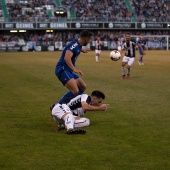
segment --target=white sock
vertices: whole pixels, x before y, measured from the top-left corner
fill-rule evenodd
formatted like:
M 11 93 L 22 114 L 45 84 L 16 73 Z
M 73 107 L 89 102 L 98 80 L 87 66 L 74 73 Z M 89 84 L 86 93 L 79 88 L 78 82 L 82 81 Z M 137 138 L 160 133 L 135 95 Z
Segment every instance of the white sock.
M 95 56 L 96 60 L 97 63 L 99 61 L 98 56 Z
M 74 120 L 75 122 L 74 116 L 70 113 L 68 114 L 64 117 L 65 125 L 67 129 L 67 130 L 75 128 L 74 127 Z
M 126 71 L 125 67 L 121 67 L 122 71 L 122 75 L 126 75 Z
M 79 120 L 75 120 L 74 123 L 75 128 L 76 127 L 80 127 L 89 126 L 90 124 L 90 120 L 86 118 L 80 118 Z

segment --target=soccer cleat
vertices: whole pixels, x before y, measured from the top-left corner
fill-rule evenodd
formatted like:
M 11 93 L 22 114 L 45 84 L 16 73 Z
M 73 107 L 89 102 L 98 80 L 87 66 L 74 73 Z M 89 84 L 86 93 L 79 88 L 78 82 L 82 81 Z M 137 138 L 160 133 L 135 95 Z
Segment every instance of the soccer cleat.
M 129 79 L 130 79 L 130 74 L 127 74 L 126 78 Z
M 144 63 L 141 63 L 141 65 L 144 65 Z
M 52 111 L 53 107 L 54 109 L 55 104 L 54 104 L 50 106 L 50 111 Z
M 142 65 L 142 63 L 138 61 L 138 64 L 141 65 Z
M 124 79 L 126 79 L 126 77 L 127 76 L 123 75 L 121 77 L 122 81 Z
M 79 129 L 69 129 L 67 132 L 67 134 L 85 134 L 87 132 L 85 130 Z
M 58 131 L 59 130 L 61 130 L 65 129 L 65 125 L 61 123 L 60 122 L 57 126 Z

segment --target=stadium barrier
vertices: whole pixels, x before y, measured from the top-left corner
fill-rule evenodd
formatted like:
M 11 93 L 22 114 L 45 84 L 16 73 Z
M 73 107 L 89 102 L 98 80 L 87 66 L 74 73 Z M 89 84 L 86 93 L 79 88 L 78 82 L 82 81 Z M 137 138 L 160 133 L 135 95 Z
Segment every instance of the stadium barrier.
M 24 42 L 24 45 L 22 45 L 18 42 L 12 41 L 14 42 L 0 42 L 0 52 L 19 52 L 25 51 L 23 52 L 34 51 L 38 51 L 36 52 L 43 51 L 54 51 L 63 50 L 65 46 L 66 45 L 70 42 L 69 41 L 64 44 L 63 43 L 62 41 L 58 41 L 54 42 L 54 41 L 49 42 L 45 42 L 45 41 L 34 43 L 36 42 L 30 41 Z M 154 35 L 146 35 L 148 49 L 151 50 L 169 50 L 170 48 L 170 37 L 166 35 L 158 36 L 159 35 L 152 36 Z M 118 41 L 103 41 L 104 43 L 103 47 L 102 45 L 102 50 L 110 50 L 117 49 L 118 43 Z M 94 42 L 96 41 L 92 41 L 91 43 L 86 46 L 93 50 L 94 50 L 95 43 Z M 132 34 L 132 38 L 134 41 L 138 41 L 139 36 L 133 35 Z
M 0 30 L 19 30 L 23 29 L 28 30 L 35 30 L 50 29 L 54 29 L 63 30 L 63 29 L 67 30 L 74 29 L 74 30 L 79 29 L 77 30 L 84 29 L 112 29 L 127 29 L 132 30 L 130 29 L 137 30 L 169 30 L 170 28 L 170 23 L 166 22 L 152 22 L 148 23 L 141 22 L 143 23 L 122 22 L 116 22 L 118 23 L 112 22 L 69 22 L 28 22 L 24 23 L 24 22 L 4 22 L 0 23 Z

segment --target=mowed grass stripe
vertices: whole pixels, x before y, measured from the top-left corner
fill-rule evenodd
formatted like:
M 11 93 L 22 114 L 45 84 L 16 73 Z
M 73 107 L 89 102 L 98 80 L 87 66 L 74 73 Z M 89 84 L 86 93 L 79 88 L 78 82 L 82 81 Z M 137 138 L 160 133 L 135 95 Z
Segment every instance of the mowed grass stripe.
M 109 51 L 102 51 L 101 57 L 99 63 L 95 63 L 94 51 L 81 55 L 77 62 L 77 68 L 81 69 L 84 73 L 83 78 L 87 84 L 87 88 L 86 92 L 90 94 L 93 90 L 98 89 L 104 91 L 106 95 L 105 103 L 109 103 L 111 107 L 105 112 L 89 112 L 85 115 L 91 120 L 91 125 L 83 129 L 87 129 L 87 135 L 67 135 L 65 131 L 57 131 L 56 126 L 50 115 L 49 106 L 59 99 L 67 90 L 58 80 L 54 73 L 55 65 L 61 53 L 62 52 L 48 52 L 6 53 L 0 53 L 0 94 L 1 98 L 0 103 L 0 132 L 1 136 L 0 141 L 1 150 L 0 159 L 0 169 L 10 169 L 14 170 L 23 169 L 42 169 L 59 170 L 74 169 L 78 170 L 87 169 L 91 170 L 144 169 L 159 169 L 170 170 L 170 165 L 169 161 L 170 155 L 170 115 L 169 110 L 170 92 L 169 83 L 170 85 L 169 73 L 170 69 L 169 64 L 170 62 L 169 51 L 148 51 L 144 59 L 145 65 L 140 67 L 137 62 L 138 54 L 131 73 L 132 79 L 124 81 L 120 80 L 121 70 L 121 60 L 114 62 L 109 59 Z

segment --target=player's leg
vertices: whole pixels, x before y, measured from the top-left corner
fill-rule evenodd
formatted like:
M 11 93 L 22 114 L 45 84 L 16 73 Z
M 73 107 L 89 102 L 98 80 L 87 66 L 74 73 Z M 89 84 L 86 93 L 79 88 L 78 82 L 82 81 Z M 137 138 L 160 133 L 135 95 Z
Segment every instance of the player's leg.
M 125 78 L 129 79 L 130 78 L 131 68 L 134 62 L 135 58 L 133 57 L 134 58 L 129 58 L 128 64 L 127 67 L 127 77 Z
M 128 61 L 128 57 L 124 56 L 122 60 L 121 68 L 122 72 L 122 74 L 121 78 L 124 79 L 126 78 L 126 70 L 125 65 L 126 65 Z
M 140 59 L 139 57 L 138 64 L 141 65 L 142 65 L 143 59 L 143 54 L 141 49 L 139 49 Z
M 69 98 L 70 99 L 74 98 L 75 96 L 79 94 L 79 89 L 76 79 L 80 78 L 79 77 L 77 74 L 69 72 L 70 71 L 63 71 L 58 77 L 59 79 L 70 91 L 64 94 L 62 98 L 61 98 L 55 103 L 61 103 L 67 99 Z
M 74 119 L 75 117 L 74 126 L 75 127 L 83 127 L 91 125 L 90 124 L 90 120 L 86 118 L 83 118 L 75 116 Z
M 79 129 L 75 129 L 74 127 L 75 119 L 72 113 L 67 112 L 67 114 L 66 114 L 61 118 L 65 121 L 65 125 L 67 129 L 67 134 L 84 134 L 87 132 L 85 130 Z M 67 105 L 66 106 L 69 108 Z
M 86 89 L 86 85 L 87 86 L 85 82 L 79 77 L 77 78 L 75 78 L 77 85 L 79 89 L 78 95 L 82 94 Z
M 98 63 L 99 61 L 101 53 L 101 50 L 98 50 Z
M 52 115 L 55 122 L 58 123 L 60 122 L 58 122 L 59 120 L 62 121 L 63 119 L 66 128 L 67 130 L 67 131 L 75 129 L 74 128 L 74 119 L 75 121 L 73 114 L 72 116 L 72 112 L 69 107 L 65 104 L 56 104 L 52 111 Z
M 67 130 L 67 133 L 70 134 L 84 134 L 87 132 L 81 129 L 74 129 L 74 123 L 75 119 L 72 113 L 72 112 L 69 107 L 65 104 L 56 104 L 52 111 L 52 116 L 55 122 L 58 124 L 63 122 Z
M 72 113 L 69 107 L 65 104 L 56 104 L 52 110 L 52 116 L 54 120 L 57 124 L 59 130 L 61 130 L 60 126 L 61 127 L 62 126 L 64 130 L 65 128 L 65 124 L 68 122 L 63 119 L 68 113 L 68 115 L 71 114 L 72 114 Z M 73 130 L 74 124 L 74 120 L 72 120 L 68 126 L 66 126 L 67 129 L 72 128 Z
M 98 62 L 99 62 L 99 54 L 98 50 L 95 50 L 95 61 Z
M 144 65 L 143 59 L 145 54 L 145 50 L 144 52 L 145 49 L 143 49 L 143 52 L 141 56 L 141 65 Z

